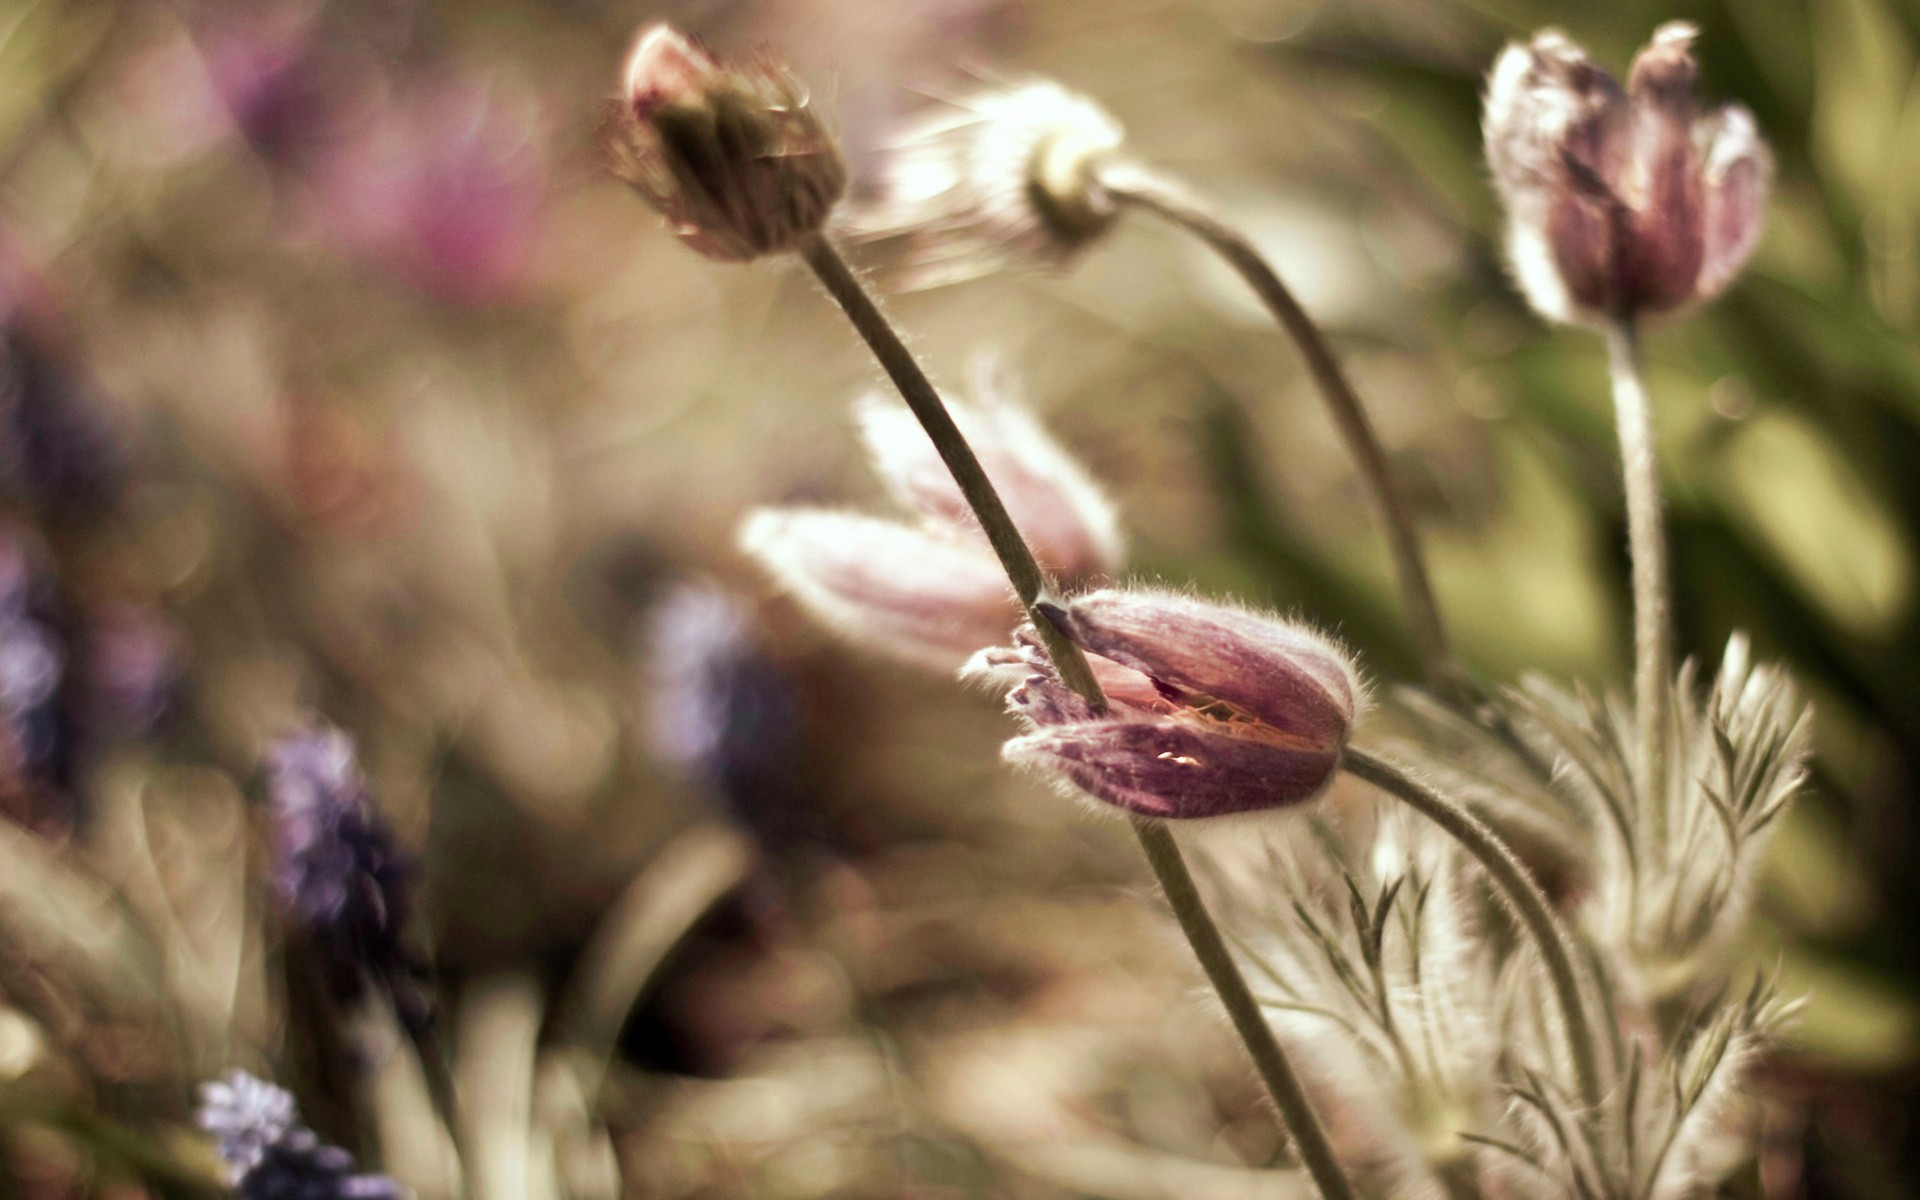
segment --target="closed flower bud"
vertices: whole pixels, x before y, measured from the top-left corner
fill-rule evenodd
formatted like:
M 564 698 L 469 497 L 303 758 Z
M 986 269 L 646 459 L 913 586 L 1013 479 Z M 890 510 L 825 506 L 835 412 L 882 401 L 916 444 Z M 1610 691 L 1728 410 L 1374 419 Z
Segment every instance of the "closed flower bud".
M 1075 581 L 1116 573 L 1122 562 L 1122 539 L 1116 514 L 1099 486 L 1026 409 L 1009 395 L 1010 382 L 996 364 L 984 363 L 977 379 L 974 404 L 948 402 L 949 411 L 995 486 L 1013 521 L 1044 568 L 1064 580 Z M 857 405 L 857 418 L 876 467 L 901 503 L 934 521 L 958 527 L 978 527 L 974 515 L 933 444 L 912 414 L 895 400 L 875 394 Z
M 727 65 L 668 25 L 656 24 L 643 31 L 627 58 L 620 95 L 611 103 L 603 129 L 616 174 L 636 188 L 665 217 L 677 235 L 702 254 L 721 261 L 746 261 L 796 248 L 819 231 L 847 185 L 846 169 L 838 148 L 811 109 L 805 91 L 783 66 L 770 60 L 741 65 Z
M 894 521 L 850 512 L 810 509 L 760 509 L 748 515 L 740 530 L 740 543 L 809 614 L 841 635 L 907 661 L 947 673 L 961 666 L 978 647 L 1003 640 L 1017 620 L 1017 604 L 1010 584 L 983 539 L 966 540 Z
M 1702 114 L 1697 99 L 1692 26 L 1677 22 L 1662 26 L 1634 62 L 1625 90 L 1562 34 L 1550 30 L 1504 50 L 1490 75 L 1483 120 L 1487 159 L 1508 215 L 1508 252 L 1514 274 L 1533 307 L 1552 320 L 1592 323 L 1665 313 L 1710 298 L 1731 282 L 1758 242 L 1771 173 L 1771 157 L 1747 110 L 1734 104 Z
M 959 99 L 909 125 L 893 149 L 877 198 L 855 216 L 850 229 L 860 239 L 889 242 L 900 252 L 900 280 L 907 287 L 939 287 L 1019 265 L 1058 266 L 1109 228 L 1118 211 L 1096 182 L 1097 168 L 1116 153 L 1124 136 L 1119 122 L 1092 100 L 1045 80 L 1014 87 L 986 90 Z
M 1108 709 L 1098 714 L 1064 686 L 1027 635 L 1016 652 L 990 651 L 976 657 L 971 669 L 981 674 L 1005 672 L 1017 662 L 1027 670 L 1009 697 L 1010 707 L 1034 725 L 1033 731 L 1006 744 L 1007 760 L 1059 775 L 1085 791 L 1133 813 L 1175 819 L 1211 817 L 1292 806 L 1312 800 L 1328 785 L 1339 763 L 1364 695 L 1347 653 L 1328 640 L 1294 623 L 1163 593 L 1106 590 L 1082 596 L 1048 615 L 1085 652 L 1108 695 Z

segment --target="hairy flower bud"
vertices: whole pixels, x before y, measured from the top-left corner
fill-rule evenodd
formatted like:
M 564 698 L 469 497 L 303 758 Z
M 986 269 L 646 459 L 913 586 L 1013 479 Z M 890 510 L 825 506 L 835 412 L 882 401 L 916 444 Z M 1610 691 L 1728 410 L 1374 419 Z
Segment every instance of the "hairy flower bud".
M 1049 81 L 1034 81 L 1016 87 L 984 90 L 962 98 L 909 124 L 895 146 L 876 198 L 854 216 L 850 229 L 859 239 L 891 243 L 901 252 L 900 277 L 907 287 L 938 287 L 1021 265 L 1058 266 L 1110 228 L 1118 211 L 1098 185 L 1095 171 L 1119 149 L 1124 134 L 1117 120 L 1091 100 Z
M 699 252 L 716 260 L 740 262 L 794 249 L 819 231 L 846 188 L 847 174 L 839 149 L 813 112 L 803 88 L 780 63 L 768 60 L 742 65 L 727 65 L 669 25 L 655 24 L 642 31 L 627 59 L 620 94 L 610 105 L 603 130 L 615 173 L 633 186 L 664 215 L 676 234 Z
M 1635 60 L 1625 90 L 1559 31 L 1542 31 L 1526 44 L 1509 44 L 1491 70 L 1482 125 L 1489 165 L 1508 215 L 1508 253 L 1514 275 L 1533 307 L 1552 320 L 1591 323 L 1669 312 L 1712 297 L 1734 278 L 1759 239 L 1771 172 L 1771 157 L 1747 110 L 1734 104 L 1701 114 L 1695 92 L 1697 69 L 1690 46 L 1698 31 L 1676 21 L 1662 26 Z
M 1296 805 L 1317 797 L 1334 775 L 1362 702 L 1362 688 L 1348 655 L 1332 642 L 1292 622 L 1162 593 L 1108 590 L 1087 594 L 1048 614 L 1088 655 L 1110 703 L 1098 714 L 1060 682 L 1028 631 L 1014 654 L 1000 649 L 978 655 L 969 670 L 982 677 L 1019 669 L 1023 677 L 1009 695 L 1010 707 L 1034 726 L 1033 732 L 1007 742 L 1003 755 L 1011 762 L 1057 774 L 1102 800 L 1142 815 L 1178 819 L 1220 816 Z
M 1012 394 L 1013 383 L 994 361 L 982 361 L 971 404 L 948 402 L 949 412 L 988 474 L 1015 524 L 1044 568 L 1067 582 L 1116 573 L 1122 563 L 1123 541 L 1115 512 L 1100 487 Z M 933 521 L 959 528 L 979 527 L 957 484 L 918 421 L 897 400 L 875 394 L 856 405 L 856 417 L 876 467 L 901 503 Z

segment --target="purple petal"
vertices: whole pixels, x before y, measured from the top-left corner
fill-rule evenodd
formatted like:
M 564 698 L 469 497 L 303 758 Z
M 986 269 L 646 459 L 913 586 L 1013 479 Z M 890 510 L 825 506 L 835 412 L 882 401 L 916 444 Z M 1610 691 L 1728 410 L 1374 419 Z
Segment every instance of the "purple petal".
M 1330 641 L 1302 626 L 1232 608 L 1161 593 L 1106 590 L 1074 599 L 1065 610 L 1066 630 L 1081 646 L 1188 694 L 1188 703 L 1223 702 L 1239 713 L 1208 713 L 1224 721 L 1250 719 L 1324 749 L 1337 750 L 1346 740 L 1359 705 L 1360 688 L 1349 658 Z
M 1311 800 L 1325 788 L 1338 764 L 1340 752 L 1238 737 L 1186 722 L 1119 720 L 1049 727 L 1007 742 L 1002 755 L 1010 762 L 1059 774 L 1093 796 L 1134 813 L 1172 819 L 1206 818 L 1289 806 Z
M 1764 140 L 1759 136 L 1752 114 L 1742 106 L 1728 105 L 1700 122 L 1700 139 L 1705 146 L 1705 248 L 1698 289 L 1703 299 L 1717 294 L 1738 274 L 1760 238 L 1772 172 L 1772 157 Z

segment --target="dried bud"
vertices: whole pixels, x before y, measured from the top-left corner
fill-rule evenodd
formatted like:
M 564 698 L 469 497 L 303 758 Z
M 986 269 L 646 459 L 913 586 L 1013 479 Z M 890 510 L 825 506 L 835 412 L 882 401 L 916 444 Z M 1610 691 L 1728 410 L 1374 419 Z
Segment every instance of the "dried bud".
M 1108 711 L 1098 714 L 1064 686 L 1027 635 L 1018 656 L 1028 670 L 1009 696 L 1011 708 L 1034 724 L 1034 731 L 1005 745 L 1007 760 L 1058 774 L 1102 800 L 1142 815 L 1181 819 L 1219 816 L 1296 805 L 1315 798 L 1332 779 L 1363 700 L 1354 666 L 1342 648 L 1298 624 L 1162 593 L 1105 590 L 1081 597 L 1048 614 L 1086 652 L 1109 698 Z M 983 674 L 1004 671 L 1014 658 L 1004 650 L 978 655 L 971 669 Z
M 982 91 L 959 99 L 909 125 L 895 146 L 877 198 L 853 218 L 850 231 L 862 239 L 894 243 L 902 254 L 901 281 L 907 287 L 938 287 L 1021 265 L 1057 266 L 1108 229 L 1118 214 L 1116 208 L 1097 183 L 1097 169 L 1114 155 L 1124 138 L 1120 124 L 1094 101 L 1045 80 L 1013 88 Z
M 749 514 L 740 530 L 740 544 L 817 620 L 858 643 L 939 671 L 953 671 L 981 646 L 1003 640 L 1017 619 L 1017 606 L 1011 586 L 983 539 L 966 540 L 880 518 L 830 510 L 762 509 Z
M 224 1081 L 201 1084 L 200 1126 L 216 1138 L 218 1153 L 240 1200 L 274 1200 L 297 1197 L 303 1200 L 397 1200 L 403 1194 L 398 1184 L 387 1176 L 355 1173 L 355 1161 L 348 1151 L 322 1143 L 317 1135 L 301 1121 L 292 1093 L 237 1069 Z
M 1733 104 L 1702 115 L 1695 96 L 1694 27 L 1677 22 L 1662 26 L 1635 61 L 1625 90 L 1562 34 L 1549 30 L 1503 51 L 1490 76 L 1483 119 L 1487 158 L 1509 218 L 1508 251 L 1513 272 L 1532 305 L 1549 319 L 1592 323 L 1669 312 L 1715 296 L 1739 271 L 1760 237 L 1771 170 L 1770 155 L 1747 109 Z
M 978 373 L 972 405 L 948 402 L 948 409 L 993 483 L 1014 522 L 1045 569 L 1069 582 L 1114 574 L 1120 567 L 1124 548 L 1116 514 L 1097 483 L 1010 394 L 1011 380 L 989 360 Z M 873 395 L 856 405 L 856 416 L 876 467 L 901 503 L 936 522 L 962 528 L 978 528 L 973 513 L 926 433 L 908 410 L 893 398 Z
M 603 129 L 616 174 L 639 190 L 690 246 L 712 259 L 740 262 L 794 249 L 820 230 L 847 185 L 846 169 L 837 146 L 811 110 L 805 91 L 783 66 L 771 60 L 728 66 L 668 25 L 658 23 L 643 30 L 627 59 L 620 96 L 611 102 Z

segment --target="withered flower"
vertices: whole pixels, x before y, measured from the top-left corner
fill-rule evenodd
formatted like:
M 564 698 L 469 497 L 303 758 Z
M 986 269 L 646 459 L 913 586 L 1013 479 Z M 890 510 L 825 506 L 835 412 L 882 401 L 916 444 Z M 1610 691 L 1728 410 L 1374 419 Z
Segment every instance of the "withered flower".
M 1625 90 L 1564 35 L 1551 29 L 1507 47 L 1491 70 L 1482 126 L 1489 166 L 1508 215 L 1507 251 L 1515 278 L 1535 309 L 1552 320 L 1596 324 L 1670 312 L 1715 296 L 1733 279 L 1759 240 L 1770 179 L 1771 157 L 1749 111 L 1735 104 L 1703 112 L 1695 93 L 1694 26 L 1675 21 L 1661 27 L 1634 61 Z
M 1060 681 L 1028 629 L 1018 637 L 1016 648 L 984 651 L 969 668 L 978 679 L 1019 678 L 1009 697 L 1010 708 L 1033 725 L 1032 732 L 1007 742 L 1002 755 L 1014 763 L 1056 774 L 1100 799 L 1137 814 L 1176 819 L 1212 817 L 1294 806 L 1317 797 L 1332 779 L 1363 701 L 1363 690 L 1349 656 L 1333 642 L 1293 622 L 1165 593 L 1103 589 L 1047 613 L 1086 652 L 1109 702 L 1099 714 Z
M 1011 87 L 983 89 L 940 106 L 909 125 L 893 148 L 876 197 L 853 215 L 848 225 L 855 238 L 885 243 L 898 252 L 900 281 L 907 287 L 937 287 L 1024 265 L 1057 267 L 1108 229 L 1119 213 L 1096 182 L 1097 168 L 1116 153 L 1124 136 L 1118 121 L 1092 100 L 1046 80 Z
M 805 91 L 783 65 L 767 57 L 745 64 L 726 64 L 667 24 L 655 24 L 642 31 L 627 59 L 620 95 L 610 102 L 603 130 L 615 173 L 633 186 L 666 218 L 675 233 L 700 253 L 717 260 L 740 262 L 795 249 L 818 232 L 846 188 L 847 174 L 839 149 L 811 108 Z

